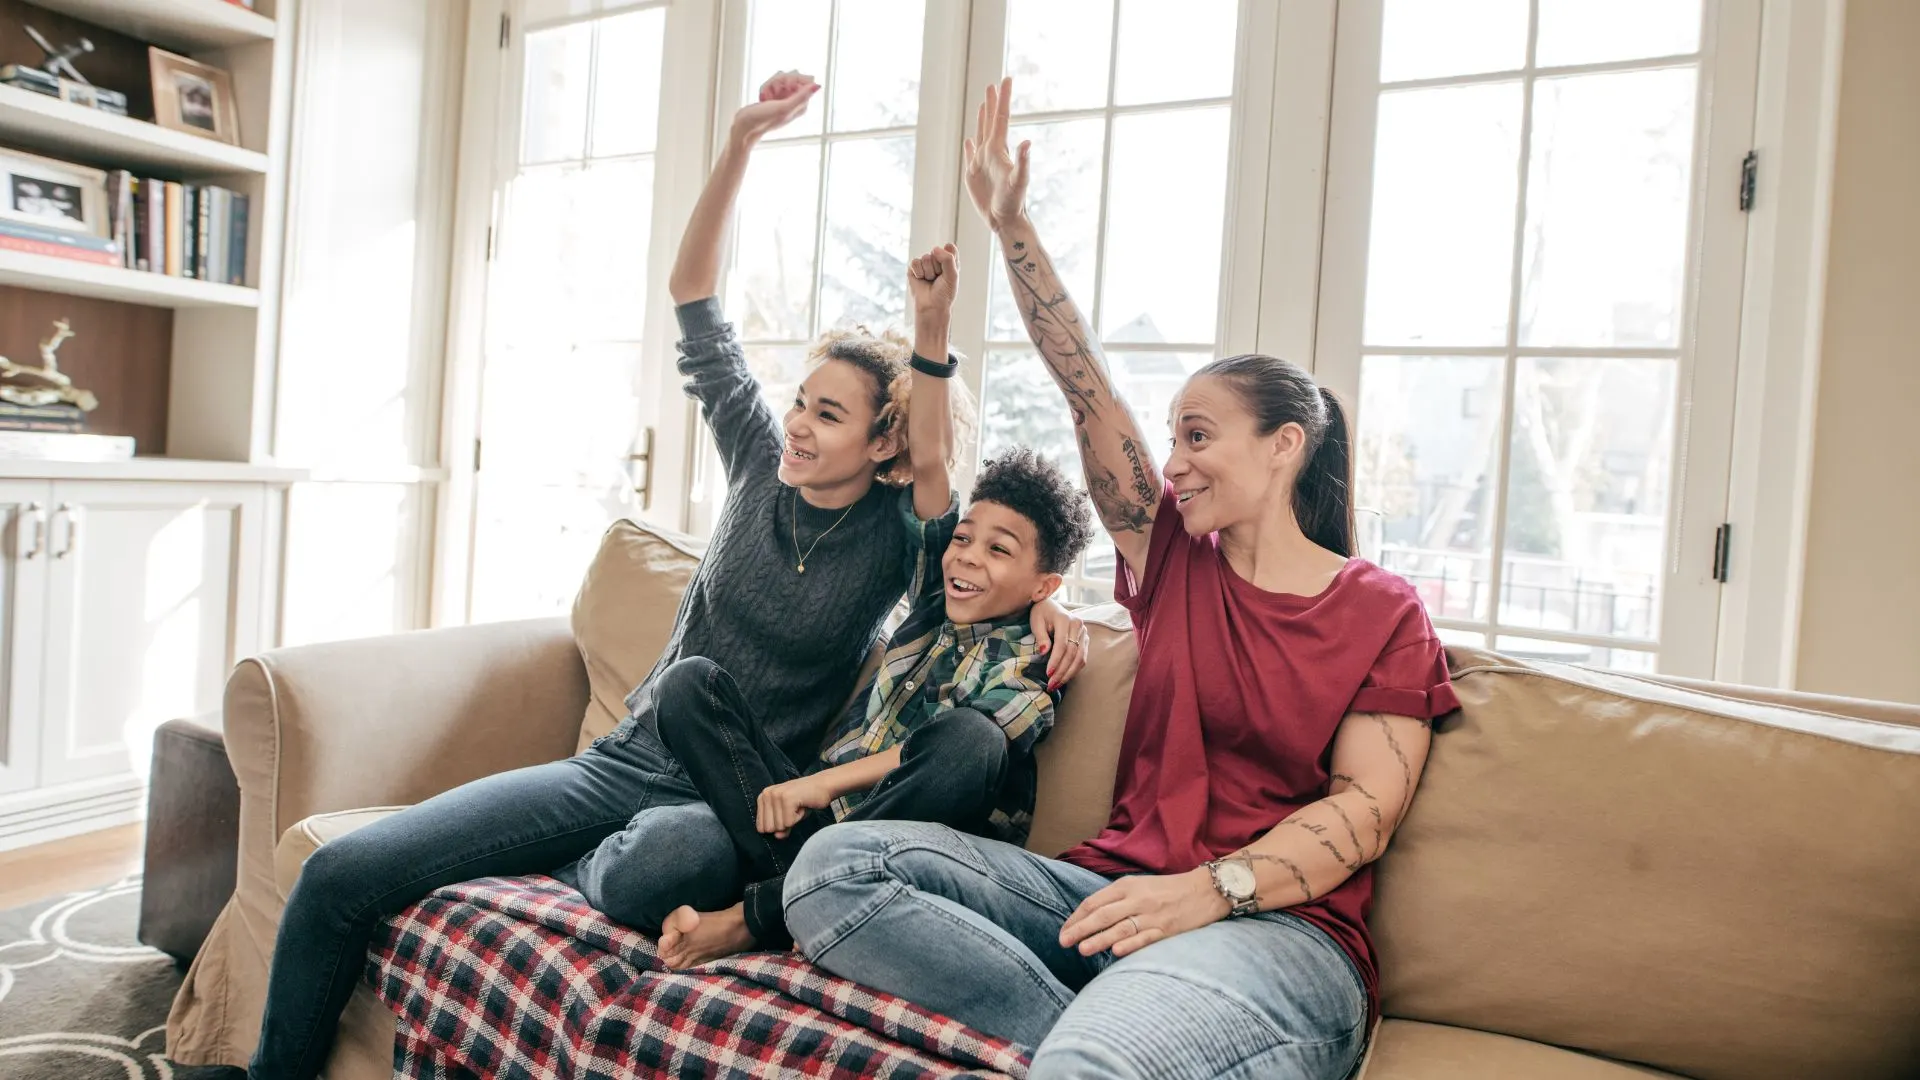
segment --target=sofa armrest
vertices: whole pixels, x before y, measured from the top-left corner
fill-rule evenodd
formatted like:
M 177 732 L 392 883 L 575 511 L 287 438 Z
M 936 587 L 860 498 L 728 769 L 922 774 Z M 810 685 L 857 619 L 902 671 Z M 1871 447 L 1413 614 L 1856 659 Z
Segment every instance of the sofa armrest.
M 584 668 L 565 618 L 469 626 L 277 650 L 243 661 L 228 680 L 223 718 L 227 748 L 243 797 L 243 816 L 266 843 L 266 855 L 282 831 L 309 815 L 374 805 L 411 804 L 471 780 L 518 767 L 561 759 L 573 753 L 588 694 Z

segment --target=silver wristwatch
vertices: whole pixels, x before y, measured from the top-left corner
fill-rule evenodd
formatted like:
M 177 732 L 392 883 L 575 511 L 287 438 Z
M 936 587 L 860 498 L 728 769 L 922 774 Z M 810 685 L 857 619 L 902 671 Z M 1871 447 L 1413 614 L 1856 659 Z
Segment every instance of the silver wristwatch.
M 1214 887 L 1230 904 L 1230 916 L 1244 916 L 1258 911 L 1257 883 L 1251 860 L 1243 856 L 1235 856 L 1211 861 L 1204 864 L 1210 872 Z

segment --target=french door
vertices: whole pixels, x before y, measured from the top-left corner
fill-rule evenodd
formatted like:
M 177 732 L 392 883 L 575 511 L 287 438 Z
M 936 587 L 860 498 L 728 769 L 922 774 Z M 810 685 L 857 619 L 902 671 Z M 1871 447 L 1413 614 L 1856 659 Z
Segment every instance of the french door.
M 1725 502 L 1745 229 L 1739 179 L 1751 132 L 1759 0 L 1344 0 L 1339 10 L 1316 374 L 1347 401 L 1355 426 L 1357 497 L 1364 533 L 1382 563 L 1415 583 L 1444 639 L 1519 655 L 1642 671 L 1711 676 L 1719 599 L 1713 552 Z
M 657 437 L 665 355 L 649 337 L 662 310 L 649 293 L 659 262 L 653 248 L 657 160 L 663 155 L 663 71 L 668 64 L 675 4 L 666 2 L 515 0 L 499 6 L 499 63 L 487 88 L 497 95 L 491 174 L 487 179 L 490 208 L 471 478 L 470 553 L 465 615 L 476 622 L 565 612 L 602 534 L 612 520 L 648 510 L 662 458 L 674 455 Z

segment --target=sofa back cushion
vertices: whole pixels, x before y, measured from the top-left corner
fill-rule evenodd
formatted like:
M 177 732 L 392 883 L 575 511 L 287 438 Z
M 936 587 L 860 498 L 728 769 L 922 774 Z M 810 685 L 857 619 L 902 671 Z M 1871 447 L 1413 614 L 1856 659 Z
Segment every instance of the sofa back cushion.
M 612 731 L 626 715 L 625 696 L 649 674 L 668 642 L 682 596 L 706 546 L 703 540 L 622 518 L 609 527 L 580 587 L 572 609 L 572 627 L 588 676 L 590 694 L 578 741 L 579 748 Z
M 1126 713 L 1139 660 L 1129 615 L 1117 604 L 1104 604 L 1077 612 L 1087 622 L 1090 640 L 1087 667 L 1066 687 L 1052 731 L 1036 750 L 1037 790 L 1034 818 L 1027 847 L 1050 858 L 1101 831 L 1109 817 Z
M 1378 869 L 1371 925 L 1380 957 L 1383 1013 L 1390 1016 L 1492 1031 L 1631 1060 L 1705 1080 L 1910 1076 L 1920 1046 L 1920 828 L 1920 731 L 1911 726 L 1797 709 L 1643 679 L 1454 649 L 1450 651 L 1462 710 L 1441 726 L 1415 803 Z

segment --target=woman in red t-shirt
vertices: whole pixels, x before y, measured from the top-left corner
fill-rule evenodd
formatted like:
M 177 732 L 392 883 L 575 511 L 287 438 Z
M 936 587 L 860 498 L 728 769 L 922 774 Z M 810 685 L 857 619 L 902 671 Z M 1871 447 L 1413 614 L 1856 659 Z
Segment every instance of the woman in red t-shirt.
M 1173 403 L 1173 445 L 1163 478 L 1112 381 L 1096 340 L 1064 289 L 1023 210 L 1029 144 L 1007 153 L 1009 80 L 989 89 L 967 157 L 969 194 L 999 238 L 1028 330 L 1072 410 L 1090 492 L 1122 560 L 1116 590 L 1137 628 L 1140 656 L 1107 828 L 1056 860 L 926 824 L 877 822 L 829 827 L 810 842 L 786 880 L 786 918 L 805 954 L 829 970 L 1037 1048 L 1031 1075 L 1231 1076 L 1338 1080 L 1359 1060 L 1375 1003 L 1376 969 L 1366 925 L 1372 870 L 1409 806 L 1428 752 L 1431 720 L 1457 707 L 1441 649 L 1414 590 L 1401 578 L 1353 556 L 1350 443 L 1339 403 L 1296 365 L 1264 355 L 1232 356 L 1197 371 Z

